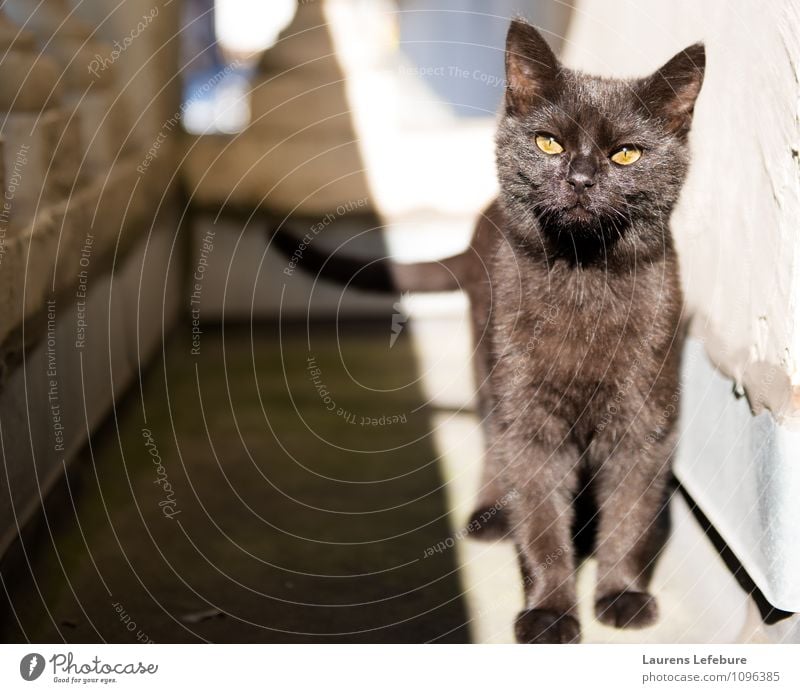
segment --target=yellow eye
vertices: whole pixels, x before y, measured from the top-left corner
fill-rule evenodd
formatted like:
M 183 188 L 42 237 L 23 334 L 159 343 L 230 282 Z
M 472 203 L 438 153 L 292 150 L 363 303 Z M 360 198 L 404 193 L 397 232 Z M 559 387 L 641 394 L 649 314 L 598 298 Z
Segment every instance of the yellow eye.
M 554 155 L 562 153 L 564 149 L 560 143 L 555 140 L 555 138 L 549 135 L 537 135 L 535 139 L 536 144 L 540 150 L 550 155 Z
M 642 154 L 641 150 L 632 146 L 624 146 L 611 155 L 611 160 L 620 165 L 626 166 L 634 163 L 639 160 Z

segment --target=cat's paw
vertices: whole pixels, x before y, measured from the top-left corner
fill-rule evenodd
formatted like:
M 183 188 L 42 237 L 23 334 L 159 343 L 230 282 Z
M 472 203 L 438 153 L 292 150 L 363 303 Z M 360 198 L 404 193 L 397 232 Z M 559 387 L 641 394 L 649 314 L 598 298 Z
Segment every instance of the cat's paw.
M 654 624 L 658 618 L 658 608 L 656 599 L 647 592 L 624 591 L 599 598 L 595 604 L 596 617 L 603 623 L 618 628 L 643 628 Z
M 576 643 L 580 641 L 580 626 L 578 620 L 569 615 L 546 609 L 534 609 L 524 610 L 518 615 L 514 625 L 516 639 L 518 643 L 533 644 L 559 644 Z

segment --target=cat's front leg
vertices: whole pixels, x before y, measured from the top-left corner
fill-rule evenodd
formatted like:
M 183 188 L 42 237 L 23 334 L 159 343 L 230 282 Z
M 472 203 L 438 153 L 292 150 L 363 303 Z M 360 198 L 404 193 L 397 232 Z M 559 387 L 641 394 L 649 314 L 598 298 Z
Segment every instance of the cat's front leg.
M 564 448 L 554 452 L 528 444 L 517 449 L 518 460 L 509 464 L 509 475 L 515 480 L 510 515 L 514 540 L 519 554 L 523 577 L 526 608 L 518 616 L 515 622 L 515 636 L 519 643 L 571 643 L 580 641 L 580 629 L 576 605 L 575 566 L 571 537 L 571 528 L 573 517 L 572 499 L 577 455 L 570 455 Z
M 658 554 L 667 538 L 669 527 L 667 502 L 671 455 L 675 441 L 672 433 L 662 440 L 654 440 L 654 436 L 636 436 L 630 433 L 622 444 L 618 444 L 600 468 L 596 482 L 596 499 L 600 516 L 595 551 L 598 567 L 595 613 L 600 622 L 619 628 L 641 628 L 654 624 L 658 617 L 657 601 L 647 589 Z

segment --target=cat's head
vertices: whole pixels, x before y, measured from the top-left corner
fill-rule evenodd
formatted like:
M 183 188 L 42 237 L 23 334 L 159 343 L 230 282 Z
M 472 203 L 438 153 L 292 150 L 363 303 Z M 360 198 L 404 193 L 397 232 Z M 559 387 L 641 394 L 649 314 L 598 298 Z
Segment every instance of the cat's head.
M 509 217 L 518 221 L 521 229 L 535 217 L 544 231 L 568 238 L 606 237 L 612 240 L 643 226 L 635 221 L 663 221 L 664 228 L 680 191 L 688 164 L 687 138 L 696 99 L 702 85 L 706 54 L 702 44 L 691 45 L 649 76 L 638 80 L 600 79 L 563 68 L 537 29 L 518 19 L 510 25 L 506 48 L 506 94 L 504 112 L 497 134 L 497 157 L 503 204 Z

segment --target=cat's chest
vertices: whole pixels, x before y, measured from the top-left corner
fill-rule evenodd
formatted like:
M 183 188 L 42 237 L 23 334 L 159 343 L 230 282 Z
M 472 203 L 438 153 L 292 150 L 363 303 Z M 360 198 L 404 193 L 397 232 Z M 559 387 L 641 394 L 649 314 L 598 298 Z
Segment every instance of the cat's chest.
M 652 277 L 632 272 L 612 275 L 600 270 L 571 269 L 551 272 L 545 277 L 544 295 L 549 307 L 549 312 L 557 315 L 554 325 L 553 337 L 589 345 L 595 342 L 606 342 L 637 333 L 645 321 L 656 319 L 662 307 L 662 298 Z M 533 301 L 527 301 L 526 311 L 536 317 L 542 310 Z
M 506 358 L 518 369 L 524 369 L 531 380 L 539 378 L 598 381 L 613 377 L 639 355 L 653 354 L 661 350 L 665 341 L 677 328 L 680 300 L 674 278 L 654 268 L 612 274 L 598 270 L 558 267 L 545 269 L 528 267 L 527 283 L 520 282 L 517 296 L 507 295 L 498 307 L 500 344 L 505 343 Z

